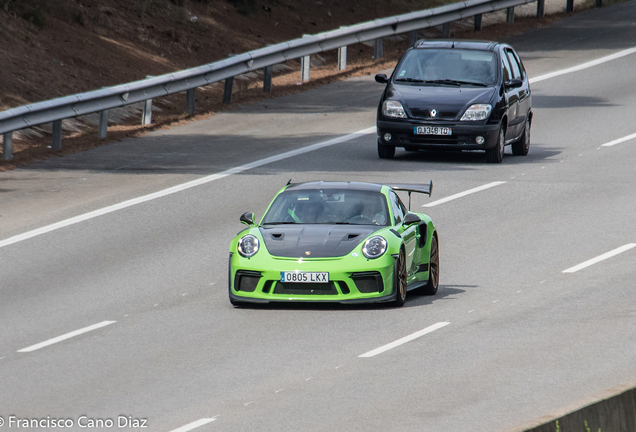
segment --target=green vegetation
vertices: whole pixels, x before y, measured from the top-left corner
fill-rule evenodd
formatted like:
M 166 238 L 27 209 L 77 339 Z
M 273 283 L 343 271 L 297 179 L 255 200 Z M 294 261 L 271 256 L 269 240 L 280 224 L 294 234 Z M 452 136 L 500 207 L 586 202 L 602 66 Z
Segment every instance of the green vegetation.
M 561 429 L 558 419 L 556 422 L 555 426 L 556 426 L 555 432 L 566 432 Z M 584 426 L 585 428 L 583 432 L 592 432 L 588 425 L 587 421 L 584 421 Z M 601 432 L 601 428 L 600 429 L 599 427 L 598 432 Z

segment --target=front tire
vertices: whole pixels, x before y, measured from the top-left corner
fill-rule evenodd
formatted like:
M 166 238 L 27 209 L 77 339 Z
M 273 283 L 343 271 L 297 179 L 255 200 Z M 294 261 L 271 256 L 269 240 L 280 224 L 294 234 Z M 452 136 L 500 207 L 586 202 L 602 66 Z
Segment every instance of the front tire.
M 388 145 L 384 145 L 382 144 L 378 141 L 377 145 L 378 149 L 378 154 L 381 159 L 391 159 L 394 157 L 395 153 L 395 146 Z
M 525 125 L 524 132 L 520 140 L 512 145 L 512 151 L 513 155 L 518 155 L 523 156 L 527 155 L 529 151 L 530 141 L 530 132 L 531 124 L 530 115 L 528 115 L 526 121 Z
M 394 304 L 396 307 L 401 307 L 405 304 L 407 292 L 407 285 L 406 262 L 404 253 L 401 249 L 398 258 L 395 265 L 394 280 L 394 289 L 396 293 L 396 298 Z
M 492 163 L 501 163 L 503 159 L 505 150 L 505 131 L 502 125 L 499 130 L 499 136 L 497 144 L 494 148 L 486 150 L 486 158 L 487 162 Z

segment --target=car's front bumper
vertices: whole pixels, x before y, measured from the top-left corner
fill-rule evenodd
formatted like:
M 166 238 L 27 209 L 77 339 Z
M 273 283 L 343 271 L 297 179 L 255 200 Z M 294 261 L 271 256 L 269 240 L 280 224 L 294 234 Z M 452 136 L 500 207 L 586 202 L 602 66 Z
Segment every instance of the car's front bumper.
M 445 121 L 435 122 L 425 122 L 414 120 L 389 120 L 377 119 L 377 136 L 379 144 L 413 149 L 436 150 L 486 150 L 496 147 L 498 138 L 499 124 L 485 124 L 481 122 L 449 122 Z M 433 135 L 417 135 L 413 133 L 416 126 L 436 126 L 452 128 L 452 135 L 447 136 Z M 477 143 L 477 136 L 483 137 L 485 141 L 481 144 Z M 391 134 L 391 140 L 387 141 L 383 136 L 387 133 Z
M 235 252 L 230 258 L 229 279 L 229 297 L 234 303 L 305 302 L 370 303 L 394 301 L 395 297 L 393 284 L 395 259 L 388 253 L 372 261 L 361 256 L 348 256 L 332 258 L 306 259 L 296 259 L 265 256 L 246 258 Z M 281 272 L 329 272 L 329 283 L 281 283 Z

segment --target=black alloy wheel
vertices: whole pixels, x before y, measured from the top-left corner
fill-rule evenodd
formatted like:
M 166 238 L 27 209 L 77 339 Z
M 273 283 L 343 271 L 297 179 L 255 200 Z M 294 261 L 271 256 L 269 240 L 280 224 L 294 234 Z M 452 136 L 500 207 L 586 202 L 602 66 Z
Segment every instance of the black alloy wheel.
M 395 306 L 400 307 L 404 305 L 406 300 L 407 290 L 407 283 L 406 264 L 404 252 L 405 251 L 401 250 L 395 265 L 394 286 L 396 293 L 396 298 L 394 304 Z
M 428 284 L 420 289 L 420 293 L 426 295 L 434 295 L 437 293 L 439 285 L 440 266 L 439 259 L 439 253 L 437 237 L 433 234 L 430 251 L 429 274 Z
M 499 136 L 497 144 L 494 148 L 486 150 L 486 158 L 487 162 L 492 163 L 501 163 L 503 159 L 505 150 L 505 131 L 502 125 L 499 130 Z
M 395 146 L 387 145 L 380 144 L 379 140 L 377 144 L 378 148 L 378 154 L 381 159 L 391 159 L 394 157 L 395 153 Z
M 520 140 L 512 145 L 512 151 L 513 155 L 519 155 L 523 156 L 527 155 L 529 151 L 530 141 L 530 132 L 531 124 L 530 115 L 528 115 L 526 119 L 525 125 L 524 132 Z

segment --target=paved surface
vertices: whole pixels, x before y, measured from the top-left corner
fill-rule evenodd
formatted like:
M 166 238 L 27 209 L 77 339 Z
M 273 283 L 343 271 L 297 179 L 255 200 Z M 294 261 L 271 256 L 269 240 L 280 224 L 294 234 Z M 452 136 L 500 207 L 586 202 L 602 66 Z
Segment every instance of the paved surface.
M 574 73 L 533 83 L 535 117 L 530 155 L 520 158 L 507 153 L 502 165 L 485 164 L 483 153 L 442 154 L 398 152 L 394 161 L 378 160 L 373 133 L 267 164 L 0 247 L 0 417 L 73 419 L 76 427 L 80 415 L 116 421 L 112 430 L 135 430 L 116 427 L 118 416 L 147 419 L 148 430 L 168 432 L 201 419 L 213 419 L 196 431 L 321 431 L 325 430 L 474 431 L 511 430 L 558 407 L 634 378 L 636 347 L 636 247 L 570 274 L 562 271 L 636 241 L 634 180 L 635 139 L 606 148 L 603 144 L 635 133 L 632 118 L 636 109 L 633 76 L 636 53 Z M 227 299 L 227 247 L 232 236 L 242 228 L 237 218 L 247 210 L 261 216 L 270 197 L 289 180 L 435 181 L 433 198 L 414 197 L 413 208 L 494 182 L 506 182 L 423 210 L 432 216 L 441 233 L 441 289 L 435 297 L 409 296 L 405 307 L 300 307 L 232 308 Z M 289 151 L 373 127 L 381 86 L 368 76 L 215 116 L 211 119 L 1 174 L 0 241 L 60 221 Z M 537 30 L 509 41 L 518 48 L 532 78 L 622 51 L 636 38 L 636 2 L 631 2 L 570 17 L 552 28 Z M 370 359 L 357 356 L 435 324 L 451 324 Z M 38 349 L 18 351 L 101 322 L 104 326 Z

